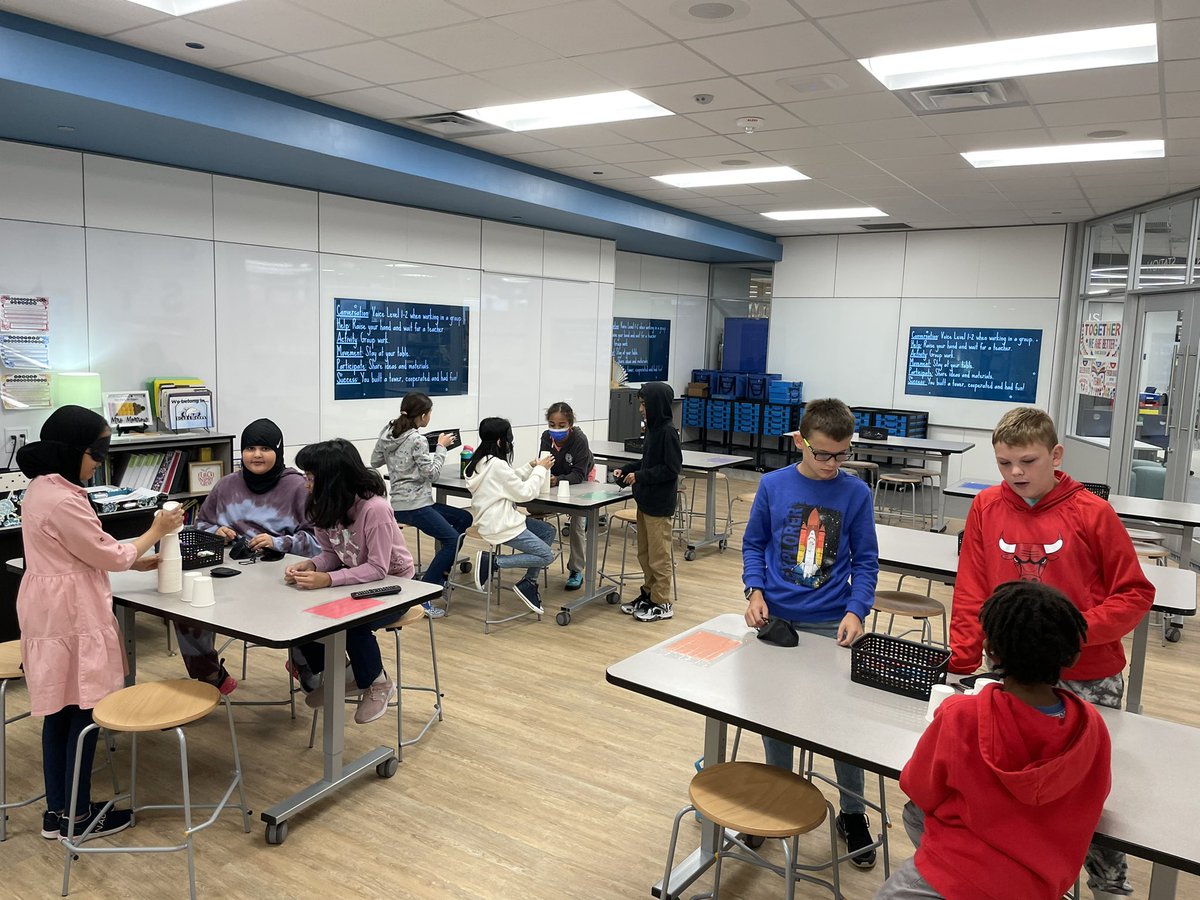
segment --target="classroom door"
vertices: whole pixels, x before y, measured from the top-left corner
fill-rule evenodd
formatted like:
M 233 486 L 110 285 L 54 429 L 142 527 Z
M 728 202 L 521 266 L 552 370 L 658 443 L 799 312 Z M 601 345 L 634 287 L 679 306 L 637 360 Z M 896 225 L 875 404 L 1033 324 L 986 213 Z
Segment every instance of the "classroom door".
M 1144 497 L 1200 502 L 1200 442 L 1198 380 L 1200 337 L 1200 294 L 1187 293 L 1138 297 L 1136 343 L 1139 353 L 1136 378 L 1129 386 L 1125 407 L 1129 412 L 1124 471 L 1129 474 L 1125 492 Z

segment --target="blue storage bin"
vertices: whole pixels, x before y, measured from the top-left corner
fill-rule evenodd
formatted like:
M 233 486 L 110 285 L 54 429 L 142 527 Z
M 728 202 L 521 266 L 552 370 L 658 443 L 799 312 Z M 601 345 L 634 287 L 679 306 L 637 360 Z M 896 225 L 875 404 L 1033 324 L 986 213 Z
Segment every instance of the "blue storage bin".
M 745 380 L 746 376 L 739 373 L 721 371 L 715 373 L 716 378 L 710 385 L 710 396 L 728 399 L 739 399 L 745 395 Z
M 774 403 L 798 403 L 803 401 L 803 382 L 771 381 L 768 386 L 768 400 Z
M 746 389 L 745 398 L 753 400 L 767 400 L 768 392 L 770 383 L 781 379 L 781 375 L 769 373 L 763 374 L 751 374 L 746 376 Z

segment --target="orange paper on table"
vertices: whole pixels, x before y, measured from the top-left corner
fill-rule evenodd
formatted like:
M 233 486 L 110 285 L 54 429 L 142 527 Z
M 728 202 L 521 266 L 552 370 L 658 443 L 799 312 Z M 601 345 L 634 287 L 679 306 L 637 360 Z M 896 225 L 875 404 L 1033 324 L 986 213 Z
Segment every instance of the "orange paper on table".
M 742 642 L 724 635 L 705 630 L 701 630 L 683 637 L 663 648 L 665 652 L 684 657 L 695 661 L 712 662 L 742 645 Z
M 373 607 L 383 605 L 383 601 L 371 598 L 353 598 L 348 596 L 311 607 L 304 611 L 333 619 L 337 619 L 352 615 Z

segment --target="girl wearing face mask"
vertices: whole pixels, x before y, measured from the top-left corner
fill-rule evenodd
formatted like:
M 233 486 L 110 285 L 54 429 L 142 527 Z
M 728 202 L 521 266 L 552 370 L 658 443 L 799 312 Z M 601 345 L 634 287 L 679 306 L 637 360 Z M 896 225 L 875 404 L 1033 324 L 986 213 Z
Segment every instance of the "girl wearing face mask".
M 594 469 L 593 458 L 586 435 L 575 424 L 575 415 L 570 405 L 565 402 L 555 402 L 546 410 L 546 420 L 549 428 L 542 434 L 539 453 L 550 452 L 553 458 L 550 482 L 552 487 L 563 481 L 574 485 L 591 479 Z M 578 590 L 582 584 L 582 569 L 585 558 L 585 516 L 571 516 L 569 521 L 570 549 L 567 563 L 569 574 L 565 586 L 565 590 Z

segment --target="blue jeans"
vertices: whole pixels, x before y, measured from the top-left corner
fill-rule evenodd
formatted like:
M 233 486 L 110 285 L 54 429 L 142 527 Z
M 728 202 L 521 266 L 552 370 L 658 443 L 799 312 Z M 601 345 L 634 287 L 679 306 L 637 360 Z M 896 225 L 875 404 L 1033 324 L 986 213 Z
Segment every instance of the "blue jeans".
M 427 583 L 444 585 L 453 564 L 459 538 L 472 523 L 472 516 L 468 510 L 438 503 L 410 510 L 393 510 L 397 523 L 411 526 L 435 539 L 438 549 L 425 571 L 421 580 Z
M 521 552 L 514 554 L 500 554 L 495 557 L 496 568 L 502 569 L 526 567 L 525 579 L 536 581 L 540 571 L 550 565 L 554 558 L 554 551 L 550 545 L 554 538 L 555 528 L 552 524 L 532 517 L 527 517 L 525 530 L 513 538 L 503 542 Z
M 393 611 L 375 619 L 349 627 L 346 631 L 346 652 L 349 658 L 357 687 L 366 688 L 384 671 L 382 657 L 374 631 L 390 624 L 397 619 L 397 614 Z M 300 645 L 299 650 L 312 672 L 318 674 L 325 670 L 325 645 L 320 642 L 311 642 Z M 335 671 L 340 673 L 342 667 L 336 666 Z
M 840 812 L 850 814 L 864 814 L 867 808 L 859 798 L 865 793 L 865 774 L 863 769 L 842 761 L 834 760 L 836 780 L 839 786 L 846 789 L 840 793 Z M 763 740 L 766 762 L 771 765 L 788 770 L 793 768 L 793 745 L 764 735 Z M 791 622 L 798 631 L 803 631 L 829 638 L 835 638 L 840 623 L 813 623 Z M 856 796 L 846 793 L 853 792 Z
M 47 808 L 54 812 L 65 812 L 70 799 L 76 749 L 80 733 L 93 721 L 92 710 L 71 705 L 45 717 L 42 731 L 43 765 Z M 89 811 L 92 767 L 99 731 L 91 731 L 85 739 L 81 762 L 78 801 L 75 815 L 80 816 Z

